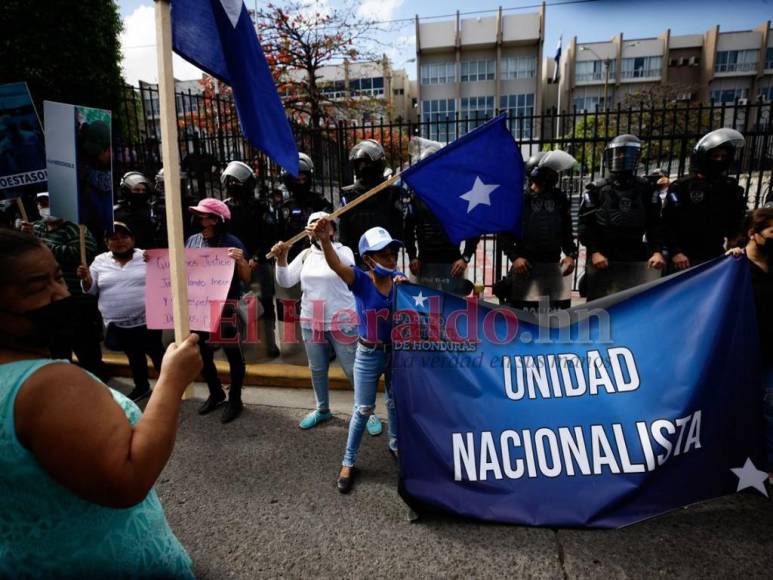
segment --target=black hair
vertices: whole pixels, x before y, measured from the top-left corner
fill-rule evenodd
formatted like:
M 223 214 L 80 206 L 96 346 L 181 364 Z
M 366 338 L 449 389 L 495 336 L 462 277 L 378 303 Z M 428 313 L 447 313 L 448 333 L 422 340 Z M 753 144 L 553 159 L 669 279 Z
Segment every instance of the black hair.
M 748 231 L 752 230 L 756 233 L 760 233 L 765 229 L 773 224 L 773 208 L 769 208 L 758 208 L 748 213 L 745 220 L 740 243 L 744 245 L 749 242 Z
M 6 228 L 0 228 L 0 280 L 4 281 L 7 274 L 11 273 L 13 269 L 10 263 L 28 252 L 42 248 L 43 244 L 38 238 L 33 235 Z

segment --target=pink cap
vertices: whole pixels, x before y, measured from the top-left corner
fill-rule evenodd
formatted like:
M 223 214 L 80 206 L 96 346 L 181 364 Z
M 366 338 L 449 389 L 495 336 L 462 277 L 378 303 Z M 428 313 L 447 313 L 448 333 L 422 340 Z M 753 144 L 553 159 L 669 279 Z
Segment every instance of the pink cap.
M 197 206 L 191 206 L 188 208 L 189 212 L 199 214 L 213 214 L 221 217 L 225 221 L 231 219 L 231 214 L 227 205 L 223 202 L 217 199 L 211 198 L 205 198 L 200 200 Z

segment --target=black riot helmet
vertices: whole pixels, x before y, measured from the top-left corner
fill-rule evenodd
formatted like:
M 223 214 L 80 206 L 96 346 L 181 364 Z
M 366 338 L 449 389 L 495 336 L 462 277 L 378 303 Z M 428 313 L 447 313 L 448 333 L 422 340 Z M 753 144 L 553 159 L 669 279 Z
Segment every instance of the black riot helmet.
M 311 190 L 314 171 L 314 167 L 312 159 L 305 153 L 299 152 L 299 168 L 298 177 L 295 177 L 285 171 L 282 172 L 281 178 L 289 193 L 296 196 L 303 196 L 309 194 Z
M 546 152 L 540 152 L 538 161 L 528 174 L 530 182 L 540 184 L 543 189 L 552 189 L 558 182 L 560 172 L 573 168 L 577 163 L 576 159 L 566 152 L 559 150 L 553 150 Z M 527 166 L 532 160 L 534 156 L 527 161 Z
M 248 198 L 254 195 L 256 180 L 255 173 L 246 163 L 239 161 L 230 161 L 221 174 L 220 180 L 228 195 L 239 198 Z
M 703 136 L 695 146 L 691 158 L 691 169 L 711 176 L 723 174 L 729 170 L 734 160 L 736 150 L 745 146 L 744 136 L 739 132 L 730 128 L 722 128 L 710 132 Z
M 349 156 L 349 160 L 356 176 L 357 180 L 368 186 L 373 186 L 383 181 L 386 167 L 384 150 L 380 143 L 372 139 L 367 139 L 360 142 L 351 149 Z
M 641 154 L 641 142 L 635 135 L 625 134 L 616 137 L 609 142 L 604 150 L 605 162 L 609 171 L 614 174 L 634 174 Z
M 136 171 L 130 171 L 124 174 L 120 182 L 120 188 L 123 198 L 133 203 L 139 203 L 148 201 L 154 190 L 153 185 L 147 177 L 143 173 Z

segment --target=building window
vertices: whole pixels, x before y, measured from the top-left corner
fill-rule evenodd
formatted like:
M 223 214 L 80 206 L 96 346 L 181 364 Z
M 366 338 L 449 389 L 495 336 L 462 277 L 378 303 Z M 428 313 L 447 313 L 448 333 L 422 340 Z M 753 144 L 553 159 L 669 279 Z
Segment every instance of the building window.
M 755 72 L 757 67 L 758 54 L 758 50 L 732 50 L 730 51 L 721 51 L 717 52 L 715 67 L 716 72 Z
M 759 90 L 758 97 L 764 102 L 769 103 L 773 102 L 773 84 L 766 87 L 761 87 Z
M 536 56 L 517 56 L 515 57 L 508 57 L 502 60 L 501 65 L 501 80 L 522 79 L 533 79 L 536 75 Z
M 334 99 L 346 97 L 346 85 L 344 80 L 339 80 L 320 83 L 320 93 L 329 99 Z
M 739 87 L 724 87 L 716 89 L 710 91 L 710 100 L 715 104 L 734 104 L 739 99 L 745 99 L 748 95 L 748 89 Z
M 598 109 L 603 111 L 604 107 L 604 98 L 600 95 L 583 95 L 581 96 L 574 96 L 573 103 L 574 108 L 579 112 L 594 112 Z M 607 107 L 611 106 L 611 96 L 607 96 Z
M 466 132 L 471 130 L 494 117 L 494 96 L 478 96 L 476 97 L 465 97 L 461 99 L 461 112 L 460 119 L 464 121 L 462 128 L 462 132 Z
M 511 132 L 516 139 L 532 138 L 533 119 L 534 111 L 534 94 L 522 94 L 504 95 L 500 97 L 500 110 L 508 113 L 508 124 Z
M 443 63 L 437 63 L 425 64 L 421 66 L 421 85 L 427 85 L 447 84 L 455 82 L 456 78 L 455 64 L 452 62 L 445 62 Z
M 404 95 L 404 89 L 400 88 L 401 89 L 393 89 L 393 95 L 395 96 L 399 96 Z
M 349 81 L 349 89 L 353 95 L 376 96 L 384 94 L 384 81 L 383 77 L 375 77 L 369 78 L 354 79 Z
M 656 78 L 660 76 L 660 72 L 662 59 L 660 56 L 628 58 L 622 59 L 621 78 Z
M 475 82 L 489 80 L 494 80 L 495 76 L 495 63 L 494 59 L 483 59 L 479 60 L 466 60 L 461 62 L 461 82 Z
M 768 47 L 766 51 L 766 60 L 765 69 L 773 69 L 773 47 Z
M 422 135 L 426 138 L 443 142 L 453 141 L 456 137 L 455 108 L 455 99 L 441 99 L 437 100 L 422 100 Z
M 607 71 L 605 71 L 605 63 L 609 62 L 609 78 L 613 80 L 616 69 L 616 59 L 611 59 L 608 61 L 597 60 L 587 61 L 580 61 L 576 63 L 575 73 L 577 82 L 590 81 L 603 81 L 606 79 Z

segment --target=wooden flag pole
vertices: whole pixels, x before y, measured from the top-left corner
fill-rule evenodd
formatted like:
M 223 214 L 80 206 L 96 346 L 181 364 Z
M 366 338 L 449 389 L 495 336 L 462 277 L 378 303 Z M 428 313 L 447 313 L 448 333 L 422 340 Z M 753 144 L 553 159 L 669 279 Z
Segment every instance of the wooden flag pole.
M 80 223 L 79 228 L 79 236 L 80 258 L 80 263 L 83 265 L 88 265 L 87 261 L 86 250 L 86 226 Z
M 155 0 L 155 6 L 161 139 L 161 150 L 163 162 L 164 189 L 171 281 L 171 293 L 174 323 L 175 341 L 179 344 L 190 334 L 187 282 L 187 274 L 183 234 L 180 171 L 175 93 L 172 58 L 172 33 L 170 0 Z M 192 389 L 189 385 L 182 398 L 189 398 L 192 394 Z
M 334 211 L 329 215 L 328 219 L 335 219 L 393 184 L 400 179 L 400 173 L 398 173 L 368 191 L 352 201 Z M 307 236 L 306 231 L 302 231 L 297 234 L 285 242 L 291 246 Z M 274 254 L 270 252 L 266 255 L 267 259 L 273 258 Z
M 16 200 L 17 207 L 19 211 L 21 218 L 23 222 L 29 222 L 29 218 L 25 208 L 22 200 L 21 197 L 17 197 Z

